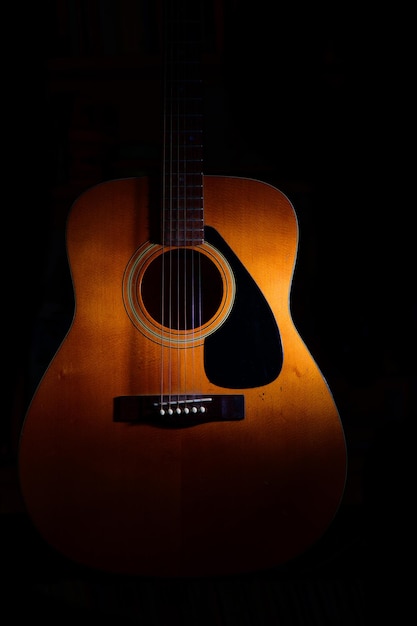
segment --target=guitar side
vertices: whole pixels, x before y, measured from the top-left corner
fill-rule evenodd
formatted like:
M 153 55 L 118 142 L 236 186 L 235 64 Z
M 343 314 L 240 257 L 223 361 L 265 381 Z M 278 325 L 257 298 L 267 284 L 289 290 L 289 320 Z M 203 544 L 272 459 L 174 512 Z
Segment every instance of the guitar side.
M 346 474 L 346 446 L 341 422 L 332 395 L 319 369 L 297 331 L 291 317 L 289 298 L 298 242 L 298 229 L 294 210 L 287 198 L 273 186 L 250 179 L 204 176 L 205 222 L 222 236 L 258 286 L 273 314 L 281 335 L 283 354 L 282 369 L 275 379 L 263 385 L 232 390 L 220 388 L 208 379 L 204 365 L 204 343 L 191 347 L 187 361 L 178 374 L 198 381 L 199 393 L 210 396 L 227 391 L 245 396 L 245 418 L 239 421 L 209 422 L 185 428 L 166 428 L 146 423 L 115 422 L 114 397 L 159 394 L 161 346 L 138 330 L 129 317 L 123 296 L 123 281 L 127 265 L 137 249 L 149 240 L 149 189 L 146 177 L 99 184 L 81 196 L 71 210 L 67 230 L 67 248 L 75 295 L 75 309 L 72 325 L 43 377 L 29 407 L 22 430 L 19 452 L 20 485 L 29 515 L 47 542 L 72 560 L 105 571 L 142 575 L 193 576 L 236 573 L 276 566 L 304 552 L 321 537 L 335 516 L 343 494 Z

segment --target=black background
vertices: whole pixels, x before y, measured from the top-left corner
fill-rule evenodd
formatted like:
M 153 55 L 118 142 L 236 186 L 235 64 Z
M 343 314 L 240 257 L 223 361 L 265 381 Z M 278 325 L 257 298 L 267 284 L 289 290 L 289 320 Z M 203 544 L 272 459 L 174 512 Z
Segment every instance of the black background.
M 280 615 L 282 623 L 315 623 L 365 623 L 365 605 L 373 614 L 402 613 L 407 595 L 408 568 L 413 557 L 414 420 L 416 403 L 415 354 L 416 304 L 414 278 L 414 128 L 412 90 L 414 75 L 411 17 L 398 6 L 374 9 L 365 3 L 272 3 L 264 1 L 225 0 L 208 3 L 210 47 L 205 63 L 206 95 L 205 173 L 246 176 L 270 182 L 286 193 L 295 206 L 300 226 L 299 252 L 292 293 L 292 311 L 297 327 L 324 374 L 336 400 L 346 433 L 349 457 L 346 493 L 334 524 L 318 546 L 288 570 L 256 574 L 251 578 L 195 583 L 137 581 L 134 593 L 131 580 L 123 588 L 134 595 L 124 613 L 114 595 L 110 614 L 140 623 L 270 624 Z M 72 298 L 64 247 L 65 218 L 72 203 L 83 190 L 103 180 L 151 172 L 157 163 L 160 122 L 159 82 L 161 66 L 156 2 L 62 1 L 35 3 L 23 11 L 7 11 L 4 18 L 2 255 L 3 261 L 3 323 L 2 502 L 3 569 L 13 588 L 13 607 L 20 612 L 23 598 L 51 619 L 61 612 L 99 615 L 110 606 L 91 599 L 91 589 L 111 588 L 119 599 L 122 584 L 78 569 L 50 552 L 32 528 L 19 498 L 16 467 L 19 429 L 34 387 L 72 317 Z M 144 599 L 139 610 L 136 594 L 154 598 L 154 610 Z M 166 601 L 176 610 L 164 622 Z M 208 601 L 216 594 L 216 613 Z M 337 620 L 325 622 L 334 610 Z

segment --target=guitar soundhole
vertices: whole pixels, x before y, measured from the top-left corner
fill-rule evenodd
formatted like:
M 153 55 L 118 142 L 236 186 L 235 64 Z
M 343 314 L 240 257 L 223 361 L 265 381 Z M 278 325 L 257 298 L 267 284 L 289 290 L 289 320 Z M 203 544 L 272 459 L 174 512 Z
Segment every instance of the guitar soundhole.
M 142 276 L 141 291 L 143 303 L 149 315 L 162 326 L 178 331 L 190 330 L 201 327 L 212 319 L 221 306 L 223 295 L 223 281 L 218 269 L 212 261 L 205 255 L 193 249 L 187 248 L 177 248 L 166 252 L 158 256 L 151 262 Z

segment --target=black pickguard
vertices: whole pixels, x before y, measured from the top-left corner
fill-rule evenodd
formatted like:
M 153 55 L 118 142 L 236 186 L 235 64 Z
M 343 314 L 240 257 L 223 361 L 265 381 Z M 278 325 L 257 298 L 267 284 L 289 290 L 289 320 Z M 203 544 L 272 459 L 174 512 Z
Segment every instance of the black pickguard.
M 213 384 L 228 388 L 251 388 L 268 384 L 275 380 L 281 371 L 283 360 L 282 344 L 279 329 L 268 303 L 254 280 L 236 255 L 217 231 L 209 226 L 205 226 L 205 239 L 222 253 L 231 266 L 236 282 L 236 292 L 234 304 L 227 320 L 216 332 L 206 338 L 204 348 L 204 364 L 207 377 Z

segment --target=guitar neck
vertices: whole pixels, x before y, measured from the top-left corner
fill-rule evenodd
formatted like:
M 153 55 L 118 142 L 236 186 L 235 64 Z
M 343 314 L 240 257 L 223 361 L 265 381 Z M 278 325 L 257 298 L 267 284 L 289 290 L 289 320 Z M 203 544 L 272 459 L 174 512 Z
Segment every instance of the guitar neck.
M 167 3 L 164 74 L 164 123 L 163 134 L 164 138 L 163 173 L 162 226 L 163 244 L 169 246 L 189 246 L 202 244 L 204 239 L 203 182 L 203 133 L 201 63 L 202 27 L 201 3 L 197 0 L 175 0 Z

